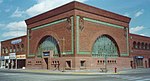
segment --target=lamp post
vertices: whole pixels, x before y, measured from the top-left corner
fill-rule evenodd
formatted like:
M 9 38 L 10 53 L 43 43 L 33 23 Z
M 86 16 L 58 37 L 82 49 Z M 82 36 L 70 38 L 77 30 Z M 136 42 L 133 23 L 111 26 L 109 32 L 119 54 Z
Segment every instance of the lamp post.
M 104 53 L 105 57 L 105 67 L 107 73 L 107 55 L 108 54 Z
M 103 51 L 105 63 L 104 63 L 106 71 L 104 72 L 107 72 L 107 55 L 106 51 L 107 51 L 105 46 L 105 42 L 104 45 L 104 50 Z

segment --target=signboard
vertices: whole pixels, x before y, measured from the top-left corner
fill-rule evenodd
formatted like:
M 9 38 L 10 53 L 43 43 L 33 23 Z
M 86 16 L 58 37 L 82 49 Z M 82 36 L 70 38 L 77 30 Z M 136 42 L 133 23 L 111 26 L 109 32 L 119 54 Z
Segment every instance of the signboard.
M 6 60 L 9 59 L 9 56 L 4 56 L 5 61 Z
M 43 56 L 49 56 L 50 54 L 50 52 L 43 52 Z
M 19 59 L 26 59 L 26 55 L 16 55 L 16 58 Z
M 16 53 L 10 53 L 9 56 L 10 59 L 16 59 Z
M 143 56 L 135 56 L 135 58 L 139 59 L 143 59 L 145 57 Z
M 4 60 L 4 56 L 2 56 L 1 55 L 0 60 Z
M 15 39 L 17 40 L 13 40 L 12 39 L 11 44 L 17 44 L 23 41 L 21 40 L 23 39 Z

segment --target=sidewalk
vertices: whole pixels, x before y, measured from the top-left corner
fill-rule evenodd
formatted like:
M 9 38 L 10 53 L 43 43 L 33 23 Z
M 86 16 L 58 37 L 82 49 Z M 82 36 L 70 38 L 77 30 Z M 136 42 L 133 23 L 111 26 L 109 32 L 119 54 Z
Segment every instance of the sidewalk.
M 119 71 L 116 73 L 110 71 L 106 73 L 104 72 L 95 71 L 89 70 L 75 70 L 77 71 L 73 70 L 67 70 L 63 71 L 55 70 L 56 71 L 50 70 L 36 69 L 8 69 L 10 70 L 6 69 L 2 69 L 5 71 L 9 72 L 13 72 L 16 73 L 14 72 L 22 73 L 26 73 L 41 74 L 46 74 L 61 75 L 65 75 L 63 74 L 70 75 L 93 75 L 108 74 L 130 74 L 139 73 L 150 72 L 150 68 L 140 68 L 136 69 L 129 69 L 121 71 Z

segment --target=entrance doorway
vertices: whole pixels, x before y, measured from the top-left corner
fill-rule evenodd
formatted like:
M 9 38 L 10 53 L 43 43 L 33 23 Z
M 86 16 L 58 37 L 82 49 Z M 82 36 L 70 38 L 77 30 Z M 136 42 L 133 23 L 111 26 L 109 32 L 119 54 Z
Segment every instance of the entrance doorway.
M 46 69 L 48 69 L 48 58 L 44 58 L 45 63 L 46 65 Z
M 143 68 L 143 58 L 137 58 L 136 60 L 136 64 L 138 68 Z
M 26 60 L 24 59 L 18 59 L 17 62 L 17 68 L 20 69 L 26 66 L 25 65 Z

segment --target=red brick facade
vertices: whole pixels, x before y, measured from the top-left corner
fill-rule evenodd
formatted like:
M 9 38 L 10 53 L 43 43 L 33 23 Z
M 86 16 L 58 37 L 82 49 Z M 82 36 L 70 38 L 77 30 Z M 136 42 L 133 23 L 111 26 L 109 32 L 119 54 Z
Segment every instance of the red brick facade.
M 136 67 L 141 66 L 146 67 L 144 68 L 150 67 L 150 37 L 140 36 L 141 35 L 130 34 L 130 57 L 133 58 L 133 62 L 135 62 L 135 65 Z M 137 64 L 137 60 L 134 58 L 138 56 L 140 56 L 144 59 L 140 59 L 142 60 L 141 64 Z
M 26 50 L 27 46 L 27 42 L 26 39 L 27 41 L 27 36 L 23 36 L 19 37 L 7 40 L 1 42 L 1 53 L 2 59 L 1 59 L 3 62 L 1 66 L 4 68 L 20 68 L 25 67 L 26 52 L 27 48 Z M 15 56 L 13 57 L 10 56 L 13 54 L 15 54 Z
M 150 52 L 150 50 L 142 50 L 133 49 L 133 42 L 134 40 L 138 40 L 141 42 L 146 42 L 148 46 L 150 44 L 149 39 L 150 41 L 150 38 L 146 37 L 136 36 L 138 35 L 129 34 L 129 26 L 130 18 L 120 15 L 107 11 L 90 6 L 75 1 L 57 8 L 47 12 L 31 18 L 26 20 L 27 28 L 27 42 L 26 46 L 27 51 L 26 52 L 27 56 L 26 63 L 26 68 L 33 69 L 33 68 L 40 69 L 45 69 L 58 70 L 56 69 L 65 70 L 70 70 L 70 69 L 74 70 L 91 69 L 98 70 L 99 68 L 103 68 L 107 67 L 108 70 L 113 70 L 116 66 L 119 70 L 127 68 L 135 68 L 136 66 L 136 62 L 141 58 L 137 58 L 136 60 L 132 57 L 139 56 L 144 56 L 144 60 L 143 62 L 147 64 L 146 68 L 147 67 L 150 60 L 148 60 Z M 95 57 L 93 53 L 95 43 L 96 43 L 98 39 L 103 37 L 110 41 L 114 44 L 115 48 L 113 48 L 113 50 L 117 49 L 117 55 L 115 56 L 111 56 L 111 54 L 108 56 L 100 56 Z M 44 48 L 44 46 L 46 46 L 50 48 L 48 49 L 52 49 L 50 45 L 50 44 L 55 46 L 58 49 L 49 50 Z M 54 55 L 55 53 L 57 54 L 58 52 L 58 55 Z M 111 48 L 106 50 L 111 50 Z M 145 61 L 146 59 L 148 61 L 146 62 Z M 41 54 L 41 50 L 42 48 L 42 52 Z M 44 43 L 47 42 L 46 44 Z M 105 44 L 104 47 L 105 49 Z

